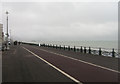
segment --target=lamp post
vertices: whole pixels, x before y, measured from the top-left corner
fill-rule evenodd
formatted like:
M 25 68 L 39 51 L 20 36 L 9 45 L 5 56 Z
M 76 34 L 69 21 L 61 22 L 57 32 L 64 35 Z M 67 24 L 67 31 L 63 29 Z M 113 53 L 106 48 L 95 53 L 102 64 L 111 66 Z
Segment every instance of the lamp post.
M 8 36 L 9 38 L 8 29 L 8 15 L 9 13 L 10 12 L 6 11 L 7 19 L 6 18 L 7 22 L 7 31 L 6 36 L 7 34 L 6 41 L 6 50 L 9 49 L 8 42 Z

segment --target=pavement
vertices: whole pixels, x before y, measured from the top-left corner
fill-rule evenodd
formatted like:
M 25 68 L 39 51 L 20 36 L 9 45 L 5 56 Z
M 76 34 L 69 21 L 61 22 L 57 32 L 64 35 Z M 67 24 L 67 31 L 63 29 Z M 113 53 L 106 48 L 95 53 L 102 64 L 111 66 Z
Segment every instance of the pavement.
M 81 84 L 81 83 L 85 84 L 89 83 L 94 84 L 100 83 L 101 84 L 118 84 L 119 82 L 119 74 L 120 72 L 118 70 L 118 59 L 114 58 L 98 56 L 88 54 L 84 54 L 77 52 L 60 50 L 58 49 L 48 48 L 35 46 L 29 45 L 25 45 L 21 44 L 23 45 L 11 46 L 10 50 L 6 51 L 5 50 L 2 54 L 2 82 L 39 82 L 39 84 L 41 84 L 44 82 L 51 83 L 49 82 L 56 83 L 75 84 L 79 82 Z

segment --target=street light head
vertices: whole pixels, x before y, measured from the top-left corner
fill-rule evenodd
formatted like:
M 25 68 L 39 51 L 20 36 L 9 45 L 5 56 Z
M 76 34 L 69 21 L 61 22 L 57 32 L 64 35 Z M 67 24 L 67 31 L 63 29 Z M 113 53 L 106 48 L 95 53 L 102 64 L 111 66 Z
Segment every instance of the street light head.
M 7 12 L 6 10 L 6 14 L 9 14 L 8 10 Z

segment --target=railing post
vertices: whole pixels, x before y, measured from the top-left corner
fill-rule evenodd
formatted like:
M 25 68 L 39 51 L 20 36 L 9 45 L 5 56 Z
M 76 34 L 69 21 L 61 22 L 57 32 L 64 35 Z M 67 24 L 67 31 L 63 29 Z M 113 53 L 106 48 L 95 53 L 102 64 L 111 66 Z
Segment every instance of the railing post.
M 68 46 L 68 51 L 70 51 L 70 46 Z
M 79 48 L 78 47 L 77 52 L 79 52 Z
M 91 54 L 91 48 L 89 46 L 89 54 Z
M 56 48 L 57 50 L 57 46 L 56 44 Z
M 51 43 L 50 45 L 50 49 L 52 47 Z
M 82 54 L 83 51 L 82 47 L 82 45 L 80 50 Z
M 65 44 L 64 46 L 64 51 L 65 49 Z
M 53 47 L 54 49 L 54 45 L 53 43 Z
M 115 57 L 115 52 L 113 47 L 112 53 L 112 57 Z
M 74 45 L 74 53 L 76 51 L 76 47 Z
M 84 47 L 84 53 L 86 53 L 86 47 Z
M 61 46 L 60 44 L 60 48 L 61 50 Z
M 102 52 L 100 47 L 99 50 L 99 55 L 103 55 L 100 53 Z

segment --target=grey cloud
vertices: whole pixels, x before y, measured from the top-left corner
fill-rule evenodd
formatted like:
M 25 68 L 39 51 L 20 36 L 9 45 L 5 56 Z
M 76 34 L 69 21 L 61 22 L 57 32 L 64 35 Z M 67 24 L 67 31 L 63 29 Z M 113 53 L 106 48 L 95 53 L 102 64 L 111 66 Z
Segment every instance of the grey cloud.
M 103 2 L 97 3 L 87 2 L 83 3 L 69 2 L 61 2 L 57 3 L 53 2 L 49 2 L 31 3 L 27 3 L 23 2 L 25 3 L 3 3 L 3 13 L 6 9 L 7 10 L 10 12 L 9 19 L 9 25 L 12 31 L 12 36 L 17 39 L 18 38 L 22 40 L 27 40 L 25 39 L 33 40 L 31 39 L 39 40 L 37 39 L 61 40 L 69 40 L 74 39 L 72 40 L 90 39 L 94 40 L 95 39 L 105 39 L 103 40 L 117 39 L 117 3 L 111 3 L 107 2 L 101 3 Z M 3 20 L 3 21 L 5 25 L 5 20 Z M 2 18 L 5 19 L 5 17 Z

